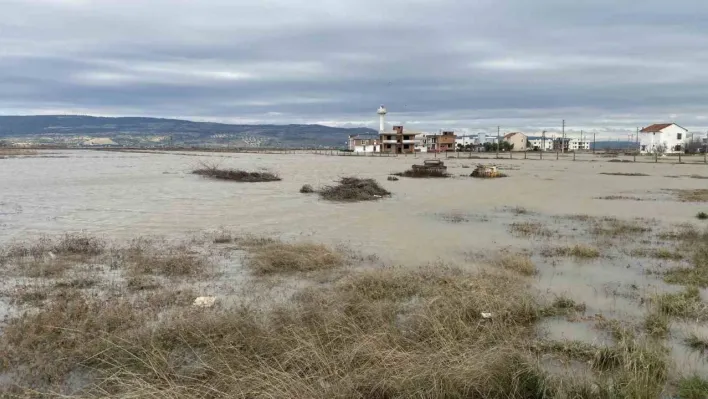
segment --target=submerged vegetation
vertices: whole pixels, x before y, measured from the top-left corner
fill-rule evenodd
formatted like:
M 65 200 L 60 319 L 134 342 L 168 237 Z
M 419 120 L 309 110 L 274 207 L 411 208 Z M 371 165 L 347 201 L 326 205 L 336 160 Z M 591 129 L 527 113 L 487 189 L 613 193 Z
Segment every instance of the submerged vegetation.
M 435 168 L 413 168 L 402 172 L 392 174 L 395 176 L 413 178 L 446 178 L 452 176 L 443 169 Z
M 346 177 L 341 179 L 337 185 L 324 187 L 319 192 L 320 197 L 325 200 L 343 202 L 352 202 L 377 200 L 391 195 L 391 193 L 382 187 L 373 179 L 364 179 L 353 177 Z
M 201 168 L 193 170 L 191 173 L 214 179 L 241 182 L 270 182 L 283 180 L 277 175 L 270 172 L 255 172 L 233 169 L 221 169 L 216 166 L 210 166 L 202 165 Z

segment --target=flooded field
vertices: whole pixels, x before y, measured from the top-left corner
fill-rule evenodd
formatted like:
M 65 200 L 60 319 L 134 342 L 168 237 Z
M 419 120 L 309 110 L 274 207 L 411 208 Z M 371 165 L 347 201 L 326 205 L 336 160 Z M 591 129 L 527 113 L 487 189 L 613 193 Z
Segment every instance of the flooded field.
M 31 300 L 18 306 L 12 293 L 21 288 L 35 293 L 37 285 L 68 284 L 82 280 L 112 282 L 99 296 L 111 296 L 115 287 L 162 287 L 168 292 L 187 292 L 186 297 L 209 295 L 234 308 L 243 297 L 267 299 L 267 303 L 288 302 L 293 294 L 308 287 L 326 287 L 339 281 L 341 264 L 359 270 L 460 267 L 460 281 L 467 281 L 464 273 L 492 268 L 512 273 L 497 290 L 471 279 L 469 284 L 494 297 L 519 284 L 553 305 L 537 311 L 545 316 L 528 325 L 543 342 L 542 368 L 552 374 L 591 374 L 597 370 L 597 356 L 587 358 L 584 346 L 622 348 L 633 356 L 639 349 L 627 339 L 661 345 L 672 365 L 660 374 L 663 393 L 677 392 L 687 377 L 708 378 L 704 344 L 708 339 L 704 324 L 708 317 L 703 269 L 700 248 L 708 222 L 695 216 L 708 210 L 708 166 L 702 164 L 624 163 L 587 155 L 581 160 L 493 160 L 508 177 L 496 179 L 475 179 L 468 176 L 480 159 L 443 159 L 452 177 L 436 179 L 401 178 L 390 182 L 387 177 L 424 160 L 420 157 L 344 157 L 308 154 L 150 153 L 61 151 L 62 158 L 32 157 L 0 159 L 0 244 L 10 246 L 76 232 L 110 243 L 81 260 L 83 269 L 47 273 L 46 252 L 64 259 L 58 243 L 37 246 L 39 273 L 31 276 L 20 268 L 4 276 L 0 317 L 12 318 L 34 308 Z M 330 202 L 298 191 L 307 183 L 318 189 L 349 176 L 375 179 L 393 196 L 379 200 L 353 203 Z M 240 183 L 208 179 L 190 172 L 205 165 L 275 173 L 283 180 L 261 183 Z M 278 252 L 308 260 L 287 265 L 300 273 L 268 278 L 274 260 L 266 256 Z M 285 243 L 311 242 L 344 251 L 341 259 L 319 247 L 281 247 L 273 243 L 243 241 L 244 237 L 267 237 Z M 586 397 L 597 397 L 605 387 L 616 395 L 624 374 L 606 385 L 607 374 L 600 373 Z M 162 263 L 147 255 L 163 250 L 192 254 L 175 263 Z M 210 263 L 209 274 L 193 274 L 186 259 L 204 255 Z M 160 236 L 167 240 L 141 247 L 131 240 L 141 236 Z M 489 307 L 521 317 L 526 310 L 508 309 L 491 299 Z M 568 346 L 561 350 L 548 342 L 570 342 L 582 355 L 574 359 Z M 330 271 L 317 276 L 312 261 Z M 251 258 L 268 265 L 254 270 Z M 424 301 L 429 288 L 422 289 L 416 301 Z M 76 382 L 65 393 L 85 388 Z M 12 379 L 12 374 L 0 374 L 0 381 Z M 668 303 L 679 298 L 679 310 Z M 433 273 L 432 280 L 451 278 Z M 415 299 L 399 306 L 415 306 Z M 326 393 L 329 382 L 319 386 Z M 145 262 L 159 266 L 135 266 Z M 35 302 L 47 303 L 41 295 Z M 688 287 L 699 287 L 696 295 Z

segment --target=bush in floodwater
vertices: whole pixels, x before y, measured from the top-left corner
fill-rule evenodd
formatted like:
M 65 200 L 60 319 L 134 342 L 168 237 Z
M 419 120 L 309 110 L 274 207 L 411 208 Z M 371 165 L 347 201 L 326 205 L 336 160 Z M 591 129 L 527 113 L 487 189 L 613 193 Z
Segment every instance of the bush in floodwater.
M 414 178 L 446 178 L 451 176 L 444 169 L 438 168 L 417 168 L 413 169 L 410 169 L 400 173 L 396 173 L 395 176 Z
M 391 193 L 383 188 L 374 179 L 362 179 L 354 177 L 345 177 L 340 180 L 338 185 L 325 187 L 319 191 L 320 197 L 325 200 L 345 202 L 351 202 L 375 200 L 392 195 Z
M 300 190 L 300 193 L 313 193 L 315 192 L 314 188 L 310 185 L 308 184 L 306 184 L 302 186 Z
M 225 180 L 240 182 L 270 182 L 283 180 L 277 175 L 270 172 L 250 172 L 242 170 L 232 169 L 220 169 L 214 166 L 202 166 L 204 167 L 192 171 L 191 173 L 214 179 Z

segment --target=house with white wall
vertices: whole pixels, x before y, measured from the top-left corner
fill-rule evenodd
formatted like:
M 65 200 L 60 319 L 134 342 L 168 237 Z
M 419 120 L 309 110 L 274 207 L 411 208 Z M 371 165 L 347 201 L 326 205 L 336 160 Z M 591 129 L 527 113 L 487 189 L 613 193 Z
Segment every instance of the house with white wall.
M 367 153 L 380 152 L 380 140 L 378 135 L 353 135 L 349 136 L 348 143 L 348 150 L 353 152 L 360 153 Z
M 591 146 L 591 142 L 586 140 L 583 140 L 571 139 L 569 143 L 569 147 L 570 151 L 585 150 L 590 150 Z
M 553 139 L 549 137 L 537 136 L 528 136 L 527 139 L 530 145 L 530 149 L 534 150 L 543 151 L 551 151 L 553 148 Z
M 639 139 L 640 149 L 640 153 L 653 153 L 662 150 L 666 153 L 672 153 L 683 152 L 686 146 L 688 130 L 674 123 L 664 123 L 662 124 L 654 124 L 646 127 L 641 130 Z

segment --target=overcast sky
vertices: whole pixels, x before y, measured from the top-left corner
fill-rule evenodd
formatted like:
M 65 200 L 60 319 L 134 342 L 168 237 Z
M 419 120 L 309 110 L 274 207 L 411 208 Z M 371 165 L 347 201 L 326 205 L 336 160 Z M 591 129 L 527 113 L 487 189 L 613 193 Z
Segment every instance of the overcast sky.
M 708 0 L 307 0 L 0 0 L 0 114 L 71 114 L 156 116 L 239 123 L 312 123 L 377 127 L 376 107 L 384 103 L 390 111 L 388 120 L 421 130 L 444 128 L 467 129 L 539 130 L 559 127 L 564 117 L 570 127 L 617 133 L 656 122 L 673 121 L 697 131 L 708 130 Z

